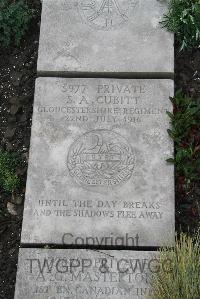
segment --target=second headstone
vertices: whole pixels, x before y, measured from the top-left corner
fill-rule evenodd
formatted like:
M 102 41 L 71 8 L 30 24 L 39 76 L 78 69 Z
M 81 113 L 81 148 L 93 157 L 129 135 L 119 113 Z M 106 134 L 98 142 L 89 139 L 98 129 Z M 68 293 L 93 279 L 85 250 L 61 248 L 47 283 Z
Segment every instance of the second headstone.
M 173 80 L 130 80 L 108 79 L 73 79 L 41 78 L 37 80 L 34 108 L 30 155 L 22 236 L 22 243 L 48 243 L 82 245 L 144 246 L 158 246 L 166 244 L 172 244 L 174 236 L 174 179 L 173 166 L 169 165 L 165 160 L 173 154 L 173 145 L 167 133 L 169 121 L 165 111 L 172 109 L 169 98 L 173 93 Z

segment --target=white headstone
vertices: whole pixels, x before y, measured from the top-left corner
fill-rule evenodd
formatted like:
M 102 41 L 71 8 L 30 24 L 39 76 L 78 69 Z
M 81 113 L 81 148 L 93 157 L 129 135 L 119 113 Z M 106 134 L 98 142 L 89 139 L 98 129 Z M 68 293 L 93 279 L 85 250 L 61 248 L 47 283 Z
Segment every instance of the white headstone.
M 174 39 L 172 34 L 163 29 L 160 23 L 164 14 L 167 10 L 167 1 L 147 0 L 44 0 L 42 14 L 38 67 L 39 74 L 50 74 L 55 73 L 59 75 L 64 74 L 72 74 L 91 73 L 87 75 L 91 77 L 93 73 L 102 73 L 108 75 L 108 73 L 119 76 L 120 73 L 126 75 L 130 73 L 139 75 L 143 78 L 146 73 L 152 76 L 152 73 L 164 78 L 171 77 L 174 71 L 174 52 L 173 45 Z
M 15 299 L 95 299 L 102 299 L 106 298 L 113 299 L 146 299 L 148 295 L 152 294 L 150 283 L 152 274 L 156 272 L 166 270 L 166 265 L 160 263 L 156 252 L 130 251 L 102 251 L 80 250 L 32 249 L 20 249 L 16 287 L 15 294 Z
M 45 243 L 85 245 L 142 246 L 158 246 L 172 243 L 174 239 L 174 169 L 166 161 L 173 153 L 173 145 L 167 133 L 169 121 L 166 111 L 172 109 L 169 96 L 173 94 L 173 80 L 130 80 L 108 79 L 73 79 L 41 78 L 37 80 L 34 107 L 30 156 L 27 183 L 22 234 L 22 243 Z

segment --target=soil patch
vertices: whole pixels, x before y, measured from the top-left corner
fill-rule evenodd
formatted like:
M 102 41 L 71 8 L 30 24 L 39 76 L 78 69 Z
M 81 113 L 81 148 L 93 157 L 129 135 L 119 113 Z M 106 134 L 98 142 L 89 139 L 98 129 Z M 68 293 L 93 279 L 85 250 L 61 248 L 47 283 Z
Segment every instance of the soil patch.
M 11 195 L 0 190 L 0 281 L 0 299 L 13 299 L 16 275 L 17 262 L 20 239 L 21 226 L 23 214 L 23 206 L 26 178 L 26 173 L 30 139 L 32 111 L 34 92 L 34 88 L 36 76 L 36 67 L 38 47 L 41 7 L 40 0 L 31 0 L 29 5 L 36 10 L 36 17 L 32 22 L 30 28 L 25 37 L 20 48 L 13 47 L 6 51 L 0 48 L 0 149 L 16 152 L 18 152 L 26 163 L 26 167 L 18 170 L 22 180 L 21 187 L 17 194 Z

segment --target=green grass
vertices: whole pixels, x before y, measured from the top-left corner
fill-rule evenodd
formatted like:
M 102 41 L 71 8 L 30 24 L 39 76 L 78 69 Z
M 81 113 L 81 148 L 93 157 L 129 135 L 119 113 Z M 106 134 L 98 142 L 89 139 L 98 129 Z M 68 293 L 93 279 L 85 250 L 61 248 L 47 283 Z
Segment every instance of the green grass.
M 28 29 L 29 24 L 34 15 L 34 10 L 29 8 L 25 0 L 0 0 L 0 46 L 7 48 L 8 47 L 13 44 L 19 46 L 20 43 L 24 35 Z
M 0 151 L 0 188 L 7 192 L 12 192 L 16 190 L 19 187 L 20 183 L 20 179 L 18 175 L 16 173 L 18 166 L 19 168 L 21 164 L 22 166 L 22 161 L 18 154 Z
M 200 0 L 169 0 L 169 9 L 168 13 L 164 17 L 161 23 L 167 30 L 176 34 L 176 37 L 180 45 L 181 50 L 188 48 L 198 48 L 200 45 Z
M 184 94 L 179 90 L 174 98 L 170 98 L 173 104 L 174 110 L 173 114 L 169 112 L 166 112 L 170 118 L 171 129 L 168 130 L 170 137 L 174 140 L 175 144 L 175 158 L 169 158 L 167 161 L 175 164 L 177 175 L 181 178 L 186 189 L 190 188 L 192 185 L 199 184 L 200 180 L 200 102 L 183 95 Z
M 170 259 L 170 271 L 160 271 L 154 274 L 153 275 L 151 285 L 155 295 L 155 299 L 200 299 L 200 285 L 199 281 L 200 277 L 200 234 L 198 233 L 194 239 L 182 233 L 179 239 L 176 239 L 176 243 L 174 249 L 166 248 L 160 250 L 160 263 L 163 265 L 166 259 Z

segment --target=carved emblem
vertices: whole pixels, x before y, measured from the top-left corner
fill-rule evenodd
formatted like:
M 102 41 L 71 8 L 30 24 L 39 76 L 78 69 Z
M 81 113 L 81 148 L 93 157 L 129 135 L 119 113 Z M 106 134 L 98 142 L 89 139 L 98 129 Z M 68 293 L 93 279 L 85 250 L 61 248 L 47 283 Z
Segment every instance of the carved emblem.
M 117 133 L 109 130 L 93 130 L 79 137 L 71 146 L 68 154 L 67 163 L 70 174 L 75 180 L 75 181 L 83 186 L 103 186 L 112 187 L 126 182 L 131 177 L 134 167 L 135 159 L 132 148 L 128 143 L 126 139 Z
M 80 0 L 79 9 L 81 15 L 84 21 L 96 28 L 102 30 L 110 30 L 120 26 L 128 21 L 130 16 L 132 17 L 134 10 L 137 5 L 139 0 Z

